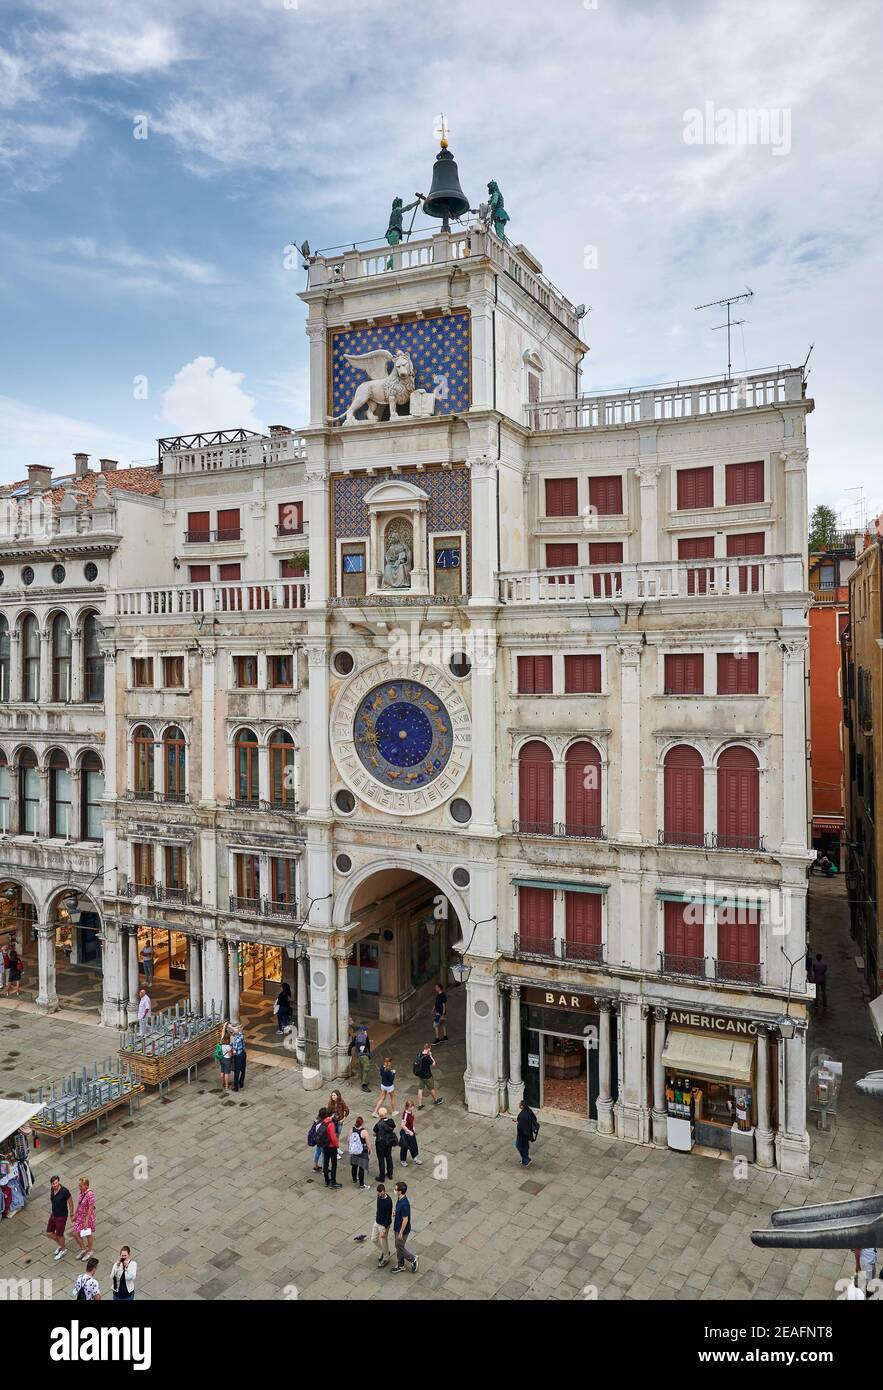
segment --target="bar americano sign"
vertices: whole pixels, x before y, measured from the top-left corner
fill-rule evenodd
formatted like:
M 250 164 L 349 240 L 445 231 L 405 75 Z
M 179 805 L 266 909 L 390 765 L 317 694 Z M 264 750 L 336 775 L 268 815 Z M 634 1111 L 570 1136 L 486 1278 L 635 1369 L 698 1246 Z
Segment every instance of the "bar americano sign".
M 750 1020 L 704 1014 L 674 1009 L 669 1012 L 668 1023 L 672 1025 L 746 1036 L 757 1036 L 759 1029 L 758 1024 Z

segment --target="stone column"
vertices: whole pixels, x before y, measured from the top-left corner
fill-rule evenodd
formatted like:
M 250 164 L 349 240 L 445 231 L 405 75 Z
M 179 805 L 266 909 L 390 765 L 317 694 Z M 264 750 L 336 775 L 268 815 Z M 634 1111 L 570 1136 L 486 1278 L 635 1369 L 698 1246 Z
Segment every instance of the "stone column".
M 652 431 L 652 438 L 645 439 L 643 429 L 640 435 L 640 447 L 643 453 L 644 443 L 655 452 L 641 459 L 638 469 L 640 484 L 640 555 L 636 557 L 639 562 L 652 563 L 658 559 L 658 500 L 657 483 L 661 470 L 656 461 L 656 430 Z
M 13 627 L 10 623 L 10 649 L 9 688 L 5 695 L 5 701 L 19 701 L 22 694 L 22 649 L 20 625 Z
M 473 602 L 497 603 L 497 506 L 496 493 L 497 461 L 487 453 L 471 456 L 467 461 L 471 474 L 472 553 L 471 593 Z
M 806 1127 L 806 1028 L 799 1026 L 793 1038 L 782 1040 L 779 1045 L 781 1062 L 780 1083 L 779 1128 L 775 1138 L 776 1166 L 783 1172 L 791 1175 L 809 1177 L 810 1153 L 809 1137 Z
M 213 1010 L 224 1018 L 227 1018 L 227 961 L 223 942 L 213 936 L 202 939 L 202 980 L 203 1006 L 205 1010 Z
M 49 837 L 50 833 L 50 770 L 46 767 L 39 767 L 38 771 L 40 790 L 40 802 L 37 812 L 37 819 L 36 826 L 39 837 L 44 839 Z
M 313 303 L 310 307 L 310 319 L 307 326 L 307 333 L 309 340 L 310 368 L 310 420 L 313 427 L 323 429 L 327 427 L 325 394 L 326 380 L 325 343 L 325 313 L 324 306 Z
M 190 1007 L 195 1014 L 200 1014 L 203 1008 L 202 993 L 202 975 L 201 942 L 199 937 L 188 937 L 188 978 Z
M 308 1011 L 308 992 L 307 971 L 308 961 L 298 957 L 297 962 L 297 995 L 296 999 L 297 1019 L 297 1053 L 299 1060 L 303 1062 L 305 1039 L 305 1021 Z
M 346 1050 L 349 1039 L 349 1016 L 347 954 L 345 950 L 339 950 L 334 953 L 337 977 L 337 1049 L 338 1075 L 346 1068 Z
M 240 986 L 238 942 L 227 942 L 228 994 L 228 1018 L 231 1023 L 239 1023 Z
M 329 510 L 329 479 L 324 463 L 319 460 L 308 459 L 305 475 L 308 488 L 307 509 L 309 520 L 309 592 L 308 605 L 323 609 L 323 619 L 326 600 L 331 592 L 328 549 L 328 537 L 331 533 Z
M 317 733 L 310 741 L 309 752 L 309 813 L 326 818 L 330 808 L 331 763 L 328 730 L 329 700 L 329 674 L 327 638 L 323 637 L 305 641 L 309 666 L 308 711 L 309 728 Z M 309 878 L 311 895 L 315 896 L 325 891 L 315 888 L 311 865 Z
M 139 983 L 138 958 L 138 940 L 136 928 L 130 928 L 127 935 L 128 991 L 128 1003 L 129 1021 L 133 1021 L 137 1018 Z
M 620 1065 L 618 1077 L 618 1097 L 614 1104 L 616 1134 L 621 1139 L 644 1143 L 650 1142 L 652 1105 L 648 1083 L 647 1029 L 646 1008 L 635 998 L 623 998 L 619 1000 L 618 1035 Z
M 782 853 L 807 854 L 807 793 L 805 664 L 807 644 L 804 636 L 796 636 L 793 640 L 782 641 L 780 645 L 783 653 L 782 763 L 783 815 Z
M 317 940 L 310 943 L 310 995 L 312 1011 L 317 1020 L 320 1071 L 324 1079 L 331 1080 L 337 1075 L 337 1017 L 336 1004 L 337 966 L 325 940 Z
M 47 627 L 40 630 L 40 665 L 39 688 L 39 704 L 44 708 L 52 700 L 52 654 L 51 629 Z
M 611 1090 L 611 1000 L 603 997 L 599 1002 L 600 1021 L 598 1045 L 599 1051 L 599 1091 L 596 1104 L 598 1132 L 604 1134 L 614 1134 L 613 1105 Z
M 663 1059 L 667 1022 L 667 1009 L 663 1007 L 653 1007 L 653 1097 L 652 1132 L 654 1145 L 667 1146 L 667 1113 L 665 1095 L 665 1075 Z
M 509 1062 L 508 1093 L 508 1110 L 512 1113 L 516 1113 L 524 1094 L 524 1086 L 522 1074 L 521 993 L 520 984 L 511 984 L 506 987 L 510 995 L 509 1012 Z
M 493 614 L 490 610 L 474 611 L 470 610 L 470 617 L 473 627 L 479 626 L 483 628 L 482 640 L 474 643 L 473 651 L 470 655 L 472 661 L 471 684 L 472 706 L 471 714 L 473 747 L 481 750 L 481 756 L 472 760 L 472 794 L 473 816 L 469 830 L 471 834 L 496 834 L 495 788 L 496 784 L 496 739 L 495 730 L 496 708 L 496 649 L 497 637 Z
M 618 644 L 620 659 L 620 781 L 619 840 L 636 844 L 641 842 L 640 806 L 641 802 L 640 719 L 640 674 L 641 644 L 624 641 Z
M 71 658 L 70 701 L 75 704 L 82 703 L 84 686 L 82 662 L 82 630 L 74 626 L 71 630 Z
M 757 1119 L 755 1134 L 756 1160 L 758 1167 L 771 1168 L 775 1167 L 774 1137 L 770 1127 L 769 1045 L 769 1032 L 765 1027 L 761 1027 L 758 1034 L 756 1068 L 756 1097 Z
M 70 813 L 70 827 L 69 838 L 74 841 L 79 841 L 82 837 L 82 816 L 83 812 L 82 799 L 82 774 L 78 768 L 72 767 L 70 771 L 71 802 Z
M 216 655 L 214 651 L 203 651 L 202 656 L 201 681 L 201 728 L 202 784 L 199 794 L 202 802 L 212 804 L 216 798 L 223 799 L 223 786 L 220 778 L 216 776 L 215 757 L 215 701 Z M 224 779 L 227 774 L 227 763 L 225 759 L 224 768 Z M 226 789 L 231 796 L 235 789 L 231 787 Z M 197 790 L 194 786 L 191 793 L 196 796 Z
M 126 1002 L 127 986 L 127 976 L 124 940 L 125 935 L 118 924 L 104 920 L 104 941 L 102 945 L 102 990 L 101 1027 L 124 1028 L 128 1023 Z
M 118 785 L 118 739 L 122 739 L 124 750 L 126 734 L 124 722 L 117 722 L 116 656 L 112 650 L 107 650 L 103 652 L 104 666 L 104 698 L 103 727 L 108 731 L 103 750 L 105 796 L 110 799 L 116 799 L 120 793 Z M 124 765 L 122 781 L 126 780 L 127 772 Z M 111 865 L 116 861 L 110 860 Z
M 54 925 L 40 924 L 37 929 L 38 951 L 38 991 L 35 1001 L 37 1012 L 41 1014 L 48 1014 L 58 1010 L 59 1004 L 56 988 L 55 942 L 56 934 Z
M 462 949 L 470 945 L 466 963 L 473 968 L 466 986 L 467 998 L 466 1031 L 467 1064 L 464 1081 L 468 1109 L 473 1113 L 494 1117 L 506 1104 L 505 1088 L 501 1086 L 497 1063 L 498 1031 L 502 1026 L 497 978 L 497 863 L 472 859 L 469 904 L 470 922 L 468 918 L 459 922 L 463 940 Z

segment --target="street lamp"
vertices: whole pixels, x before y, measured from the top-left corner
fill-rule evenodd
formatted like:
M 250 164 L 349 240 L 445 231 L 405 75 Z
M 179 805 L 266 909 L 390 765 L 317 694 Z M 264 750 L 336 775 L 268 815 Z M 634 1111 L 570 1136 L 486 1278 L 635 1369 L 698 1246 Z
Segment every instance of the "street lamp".
M 473 929 L 468 944 L 461 950 L 459 944 L 452 947 L 460 957 L 459 961 L 449 967 L 455 982 L 461 985 L 466 984 L 473 968 L 465 963 L 465 957 L 470 948 L 478 927 L 497 920 L 495 915 L 478 922 L 468 916 L 468 920 Z

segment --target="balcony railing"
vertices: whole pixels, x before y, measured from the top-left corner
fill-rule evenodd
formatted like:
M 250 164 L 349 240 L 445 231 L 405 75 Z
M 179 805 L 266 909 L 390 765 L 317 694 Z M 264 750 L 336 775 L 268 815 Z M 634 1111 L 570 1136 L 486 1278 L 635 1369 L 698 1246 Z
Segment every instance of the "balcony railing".
M 761 834 L 756 836 L 744 835 L 724 835 L 713 831 L 710 836 L 710 848 L 715 849 L 729 851 L 756 852 L 763 851 L 764 847 L 764 838 Z
M 303 538 L 305 534 L 303 523 L 298 527 L 287 526 L 281 523 L 277 523 L 276 528 L 276 533 L 277 537 L 282 538 L 290 537 L 295 538 Z
M 237 895 L 230 895 L 229 901 L 230 907 L 230 911 L 234 913 L 241 913 L 249 915 L 261 915 L 262 901 L 259 897 L 248 897 Z
M 158 896 L 160 901 L 189 902 L 189 892 L 188 888 L 163 884 L 158 886 Z
M 695 957 L 663 951 L 659 953 L 660 967 L 660 972 L 664 974 L 690 978 L 706 978 L 706 957 Z
M 161 802 L 175 804 L 184 804 L 188 799 L 187 793 L 182 790 L 162 790 L 155 793 L 156 800 Z
M 115 596 L 117 616 L 138 618 L 164 616 L 177 617 L 195 614 L 235 612 L 262 612 L 304 608 L 309 592 L 308 579 L 277 580 L 259 583 L 237 582 L 198 583 L 189 585 L 118 590 Z
M 728 982 L 750 984 L 761 984 L 761 965 L 757 962 L 734 962 L 715 959 L 713 962 L 715 979 L 722 982 Z
M 717 378 L 678 383 L 534 402 L 524 405 L 524 424 L 536 431 L 572 429 L 586 430 L 710 416 L 722 412 L 760 409 L 801 400 L 803 395 L 803 368 L 778 366 L 735 378 Z
M 512 825 L 514 835 L 601 840 L 607 840 L 606 828 L 599 824 L 585 825 L 581 823 L 568 822 L 513 820 Z
M 153 902 L 168 902 L 189 903 L 191 899 L 189 888 L 170 885 L 162 883 L 140 884 L 128 880 L 122 887 L 121 895 L 129 898 L 144 897 Z
M 240 429 L 158 439 L 158 459 L 164 474 L 212 473 L 223 469 L 271 465 L 285 460 L 302 461 L 306 459 L 306 445 L 304 440 L 293 431 L 284 429 L 272 429 L 268 436 Z
M 297 921 L 297 906 L 295 902 L 286 902 L 260 897 L 244 897 L 240 895 L 230 895 L 230 912 L 242 914 L 271 917 L 293 921 Z
M 759 985 L 762 981 L 762 968 L 758 962 L 741 962 L 723 961 L 715 958 L 695 957 L 664 951 L 659 953 L 659 969 L 662 974 L 691 979 L 710 979 L 722 983 L 730 983 Z M 710 963 L 711 969 L 710 973 L 708 967 Z
M 152 901 L 156 901 L 158 896 L 157 889 L 157 885 L 153 883 L 147 884 L 142 884 L 131 881 L 128 881 L 122 885 L 121 895 L 129 898 L 140 897 L 145 897 Z
M 295 920 L 297 919 L 297 906 L 295 902 L 278 901 L 271 899 L 266 899 L 264 905 L 265 915 Z
M 708 832 L 679 831 L 668 829 L 659 829 L 656 842 L 661 846 L 687 847 L 694 848 L 710 848 L 710 836 Z
M 516 933 L 514 939 L 514 955 L 519 957 L 587 964 L 600 964 L 603 960 L 603 944 L 578 942 L 544 937 L 532 937 Z
M 221 527 L 223 528 L 200 530 L 187 530 L 184 534 L 184 541 L 188 544 L 207 544 L 213 541 L 221 542 L 230 541 L 240 541 L 242 534 L 242 527 Z
M 294 799 L 284 802 L 268 801 L 255 797 L 255 799 L 230 797 L 227 803 L 228 807 L 235 810 L 242 809 L 264 813 L 274 813 L 295 816 L 300 814 L 299 803 Z
M 774 555 L 753 557 L 724 557 L 713 560 L 675 561 L 514 571 L 497 575 L 500 603 L 513 604 L 610 603 L 624 601 L 652 602 L 687 598 L 736 600 L 751 595 L 805 592 L 804 558 L 799 555 Z

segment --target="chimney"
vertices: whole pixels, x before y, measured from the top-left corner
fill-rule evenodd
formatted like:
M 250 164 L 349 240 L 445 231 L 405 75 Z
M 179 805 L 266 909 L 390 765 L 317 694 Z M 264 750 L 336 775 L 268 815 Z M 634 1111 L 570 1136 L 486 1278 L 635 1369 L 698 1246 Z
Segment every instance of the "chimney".
M 75 475 L 79 478 L 83 477 L 89 472 L 88 465 L 89 455 L 84 453 L 74 453 L 75 467 Z
M 115 472 L 118 466 L 118 461 L 113 459 L 103 458 L 99 460 L 101 472 L 105 474 Z
M 52 470 L 50 466 L 38 465 L 28 465 L 28 491 L 30 495 L 40 495 L 52 487 Z

